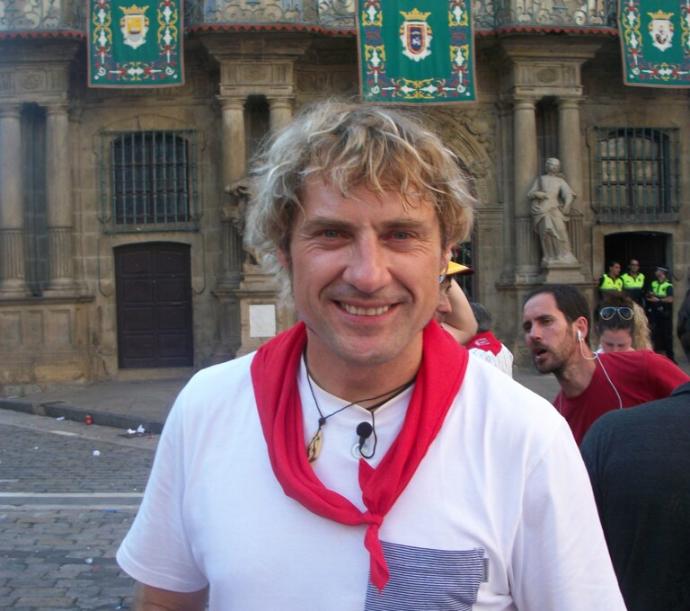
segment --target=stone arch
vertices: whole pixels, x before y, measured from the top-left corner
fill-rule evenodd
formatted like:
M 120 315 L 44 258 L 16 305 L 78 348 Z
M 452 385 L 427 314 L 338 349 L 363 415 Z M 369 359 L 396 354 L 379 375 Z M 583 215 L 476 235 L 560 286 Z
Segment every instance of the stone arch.
M 455 153 L 468 174 L 480 203 L 486 205 L 496 201 L 495 180 L 491 180 L 495 173 L 492 157 L 493 151 L 493 126 L 490 120 L 476 111 L 462 111 L 442 109 L 433 109 L 429 114 L 439 134 L 441 134 L 446 145 Z

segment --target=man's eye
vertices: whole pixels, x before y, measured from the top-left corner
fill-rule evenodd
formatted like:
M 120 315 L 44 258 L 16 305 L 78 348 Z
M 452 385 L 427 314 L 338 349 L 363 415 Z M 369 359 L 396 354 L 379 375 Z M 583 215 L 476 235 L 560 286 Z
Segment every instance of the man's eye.
M 411 233 L 407 231 L 401 231 L 403 230 L 399 231 L 395 231 L 391 232 L 391 238 L 395 240 L 405 240 L 410 238 L 411 237 Z
M 331 239 L 340 237 L 341 233 L 337 230 L 333 229 L 324 229 L 321 234 L 323 237 Z

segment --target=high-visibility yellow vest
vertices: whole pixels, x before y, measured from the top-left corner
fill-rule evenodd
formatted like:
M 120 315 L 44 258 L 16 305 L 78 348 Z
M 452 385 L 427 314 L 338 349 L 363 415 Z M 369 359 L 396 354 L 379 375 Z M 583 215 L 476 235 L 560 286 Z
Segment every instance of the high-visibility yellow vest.
M 655 280 L 651 284 L 651 288 L 654 295 L 659 298 L 664 298 L 668 296 L 668 290 L 673 284 L 666 280 L 662 282 Z
M 611 278 L 608 274 L 603 274 L 599 288 L 603 290 L 622 291 L 623 287 L 623 280 L 619 277 L 615 279 Z
M 623 288 L 628 290 L 637 289 L 641 289 L 644 287 L 645 277 L 643 273 L 639 273 L 634 277 L 628 273 L 624 273 L 621 277 L 623 284 Z

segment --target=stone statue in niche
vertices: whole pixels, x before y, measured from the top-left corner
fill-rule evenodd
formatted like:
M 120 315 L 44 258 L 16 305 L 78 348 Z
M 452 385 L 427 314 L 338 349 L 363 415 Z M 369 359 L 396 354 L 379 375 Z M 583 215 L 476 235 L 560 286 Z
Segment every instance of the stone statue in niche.
M 537 177 L 528 193 L 528 197 L 531 203 L 530 211 L 535 231 L 539 236 L 542 252 L 542 267 L 562 264 L 569 265 L 577 264 L 577 260 L 572 252 L 568 234 L 567 224 L 573 203 L 576 195 L 560 172 L 560 161 L 555 158 L 548 158 L 545 163 L 546 173 Z
M 246 218 L 247 209 L 250 197 L 249 180 L 244 177 L 225 187 L 226 197 L 226 204 L 222 207 L 221 216 L 222 220 L 226 222 L 230 222 L 239 237 L 240 244 L 237 246 L 243 249 L 245 256 L 245 263 L 254 266 L 259 266 L 255 253 L 245 247 L 241 243 L 243 240 Z

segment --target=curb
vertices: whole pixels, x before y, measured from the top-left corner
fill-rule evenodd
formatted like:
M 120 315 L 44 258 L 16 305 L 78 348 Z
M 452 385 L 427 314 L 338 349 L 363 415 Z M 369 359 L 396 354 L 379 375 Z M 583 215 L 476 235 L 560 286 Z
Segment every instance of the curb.
M 91 415 L 94 424 L 122 429 L 135 429 L 142 424 L 147 433 L 160 434 L 164 423 L 149 420 L 135 416 L 122 415 L 75 407 L 62 401 L 45 402 L 36 404 L 31 402 L 13 399 L 0 399 L 0 409 L 6 409 L 23 413 L 54 418 L 61 418 L 84 423 L 86 416 Z

